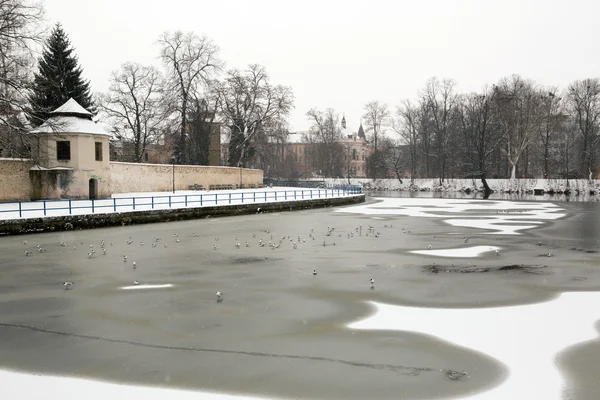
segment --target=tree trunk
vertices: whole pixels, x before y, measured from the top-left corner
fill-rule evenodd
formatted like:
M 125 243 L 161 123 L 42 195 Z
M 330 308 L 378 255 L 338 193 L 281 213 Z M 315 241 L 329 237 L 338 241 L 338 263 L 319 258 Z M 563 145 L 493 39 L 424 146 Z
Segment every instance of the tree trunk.
M 512 180 L 516 179 L 516 163 L 514 163 L 510 162 L 511 175 L 510 178 Z

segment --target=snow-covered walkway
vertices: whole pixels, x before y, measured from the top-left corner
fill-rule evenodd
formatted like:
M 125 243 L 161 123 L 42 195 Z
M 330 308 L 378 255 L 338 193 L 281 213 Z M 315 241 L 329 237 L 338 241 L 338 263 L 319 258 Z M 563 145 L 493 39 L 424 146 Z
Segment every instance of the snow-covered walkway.
M 279 187 L 271 188 L 207 191 L 188 191 L 132 193 L 115 194 L 109 199 L 85 200 L 50 200 L 23 202 L 12 202 L 0 203 L 0 220 L 75 215 L 98 214 L 123 212 L 188 208 L 267 203 L 276 202 L 287 202 L 317 199 L 349 197 L 362 194 L 356 190 L 299 188 Z

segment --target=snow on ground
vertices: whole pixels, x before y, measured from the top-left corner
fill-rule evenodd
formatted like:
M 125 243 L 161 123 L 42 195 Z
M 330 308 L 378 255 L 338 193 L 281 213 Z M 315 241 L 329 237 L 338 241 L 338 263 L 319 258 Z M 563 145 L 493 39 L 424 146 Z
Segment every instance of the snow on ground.
M 72 215 L 99 214 L 121 212 L 156 210 L 247 204 L 256 204 L 276 202 L 287 202 L 313 199 L 347 197 L 352 195 L 340 189 L 317 189 L 276 187 L 270 188 L 209 191 L 150 192 L 114 194 L 111 199 L 85 200 L 54 200 L 23 202 L 14 202 L 0 203 L 0 220 Z
M 417 198 L 375 198 L 379 202 L 360 205 L 336 210 L 336 212 L 355 213 L 370 215 L 400 215 L 418 217 L 429 217 L 444 218 L 444 222 L 454 226 L 481 229 L 486 230 L 488 234 L 503 234 L 518 235 L 519 231 L 533 228 L 541 224 L 545 221 L 554 220 L 565 216 L 562 209 L 551 203 L 540 203 L 484 200 Z
M 441 339 L 488 355 L 505 364 L 510 371 L 506 381 L 491 389 L 465 398 L 471 400 L 540 399 L 550 400 L 561 399 L 564 382 L 554 360 L 559 352 L 572 345 L 597 338 L 594 324 L 597 319 L 597 311 L 589 304 L 597 304 L 600 300 L 600 293 L 575 292 L 562 294 L 555 300 L 543 303 L 505 307 L 465 309 L 445 309 L 398 306 L 371 302 L 377 310 L 374 315 L 349 325 L 349 329 L 410 331 L 434 336 Z M 469 373 L 476 374 L 476 370 Z
M 471 247 L 459 248 L 441 249 L 417 250 L 411 251 L 411 253 L 431 256 L 444 257 L 474 258 L 486 252 L 500 250 L 500 247 L 494 246 L 473 246 Z
M 343 184 L 362 185 L 366 190 L 385 191 L 413 191 L 418 190 L 452 192 L 463 191 L 467 189 L 474 191 L 484 191 L 480 179 L 446 179 L 441 186 L 438 179 L 414 179 L 414 186 L 409 179 L 404 179 L 402 184 L 398 179 L 372 179 L 362 178 L 344 179 L 328 179 L 324 180 L 327 185 L 336 185 Z M 487 182 L 491 189 L 500 193 L 512 192 L 517 193 L 531 193 L 535 190 L 562 192 L 568 189 L 572 192 L 587 193 L 591 191 L 600 192 L 600 179 L 589 180 L 585 179 L 570 179 L 567 187 L 567 179 L 488 179 Z
M 2 392 L 8 394 L 8 398 L 31 399 L 42 399 L 47 398 L 51 399 L 74 400 L 136 399 L 153 400 L 163 399 L 176 400 L 260 400 L 260 397 L 241 396 L 226 394 L 180 390 L 155 387 L 149 387 L 117 384 L 78 378 L 35 375 L 10 371 L 0 370 L 0 382 L 2 382 Z

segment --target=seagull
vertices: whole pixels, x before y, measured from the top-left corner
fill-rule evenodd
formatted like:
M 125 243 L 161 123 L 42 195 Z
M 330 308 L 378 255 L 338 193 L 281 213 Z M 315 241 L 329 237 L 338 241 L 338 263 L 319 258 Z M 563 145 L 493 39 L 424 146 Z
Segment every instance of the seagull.
M 295 242 L 293 245 L 294 250 L 295 249 L 297 249 L 297 245 Z
M 318 275 L 317 274 L 316 268 L 315 271 L 314 269 L 312 275 L 313 273 L 313 277 L 314 276 Z
M 538 241 L 537 245 L 540 246 L 542 245 L 542 241 Z
M 64 282 L 63 283 L 64 288 L 65 286 L 65 290 L 67 290 L 72 286 L 75 284 L 72 282 L 66 281 Z
M 323 242 L 323 247 L 327 246 L 326 245 L 326 243 L 324 240 Z
M 553 255 L 554 254 L 550 252 L 546 255 L 549 257 L 552 257 Z
M 106 255 L 106 249 L 103 249 L 103 255 Z
M 213 250 L 217 250 L 217 245 L 215 245 L 217 244 L 213 245 Z
M 500 253 L 498 249 L 497 248 L 495 251 L 496 255 L 498 255 L 499 257 Z
M 139 285 L 139 282 L 138 281 L 134 281 L 133 284 L 135 285 Z
M 222 299 L 223 293 L 219 291 L 217 291 L 216 294 L 217 300 L 218 302 L 222 301 Z
M 143 246 L 145 244 L 142 242 L 140 242 L 140 245 Z
M 25 251 L 24 254 L 26 256 L 28 256 L 32 254 L 32 252 L 30 251 Z
M 375 283 L 375 281 L 372 277 L 370 280 L 370 285 L 371 289 L 374 289 Z
M 178 239 L 178 238 L 174 241 L 178 243 L 181 241 Z
M 152 247 L 155 248 L 156 247 L 156 243 L 152 243 Z
M 236 243 L 236 248 L 240 249 L 238 248 L 240 248 L 240 243 Z
M 27 245 L 27 241 L 25 239 L 23 242 L 23 245 Z
M 93 253 L 89 252 L 88 254 L 88 258 L 92 258 L 93 257 Z
M 93 244 L 90 244 L 90 248 L 93 248 Z
M 428 245 L 428 249 L 432 249 L 432 246 L 430 245 Z
M 245 245 L 247 247 L 249 247 L 249 244 L 246 240 Z
M 215 237 L 215 241 L 218 241 L 220 239 L 217 237 Z
M 134 260 L 133 262 L 132 266 L 133 264 L 133 269 L 136 269 L 136 263 Z
M 60 244 L 60 246 L 64 247 L 68 245 L 63 241 L 61 241 Z
M 194 237 L 196 237 L 196 233 L 195 232 L 191 235 Z
M 167 248 L 168 247 L 167 244 L 164 244 L 164 247 Z
M 123 257 L 124 262 L 127 262 L 127 257 L 125 254 Z
M 464 243 L 468 243 L 468 238 L 465 238 L 464 241 Z

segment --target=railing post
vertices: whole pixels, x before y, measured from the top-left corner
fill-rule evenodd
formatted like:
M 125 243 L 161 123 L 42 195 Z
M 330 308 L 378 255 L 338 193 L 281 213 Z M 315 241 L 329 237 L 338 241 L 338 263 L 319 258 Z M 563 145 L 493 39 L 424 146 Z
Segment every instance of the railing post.
M 244 202 L 244 192 L 242 192 L 241 195 L 241 201 L 243 205 Z
M 185 207 L 189 206 L 188 205 L 188 197 L 189 196 L 185 195 Z
M 69 213 L 71 216 L 72 212 L 72 201 L 73 200 L 69 199 Z
M 95 211 L 95 206 L 94 208 L 95 202 L 94 204 L 94 199 L 91 199 L 92 207 L 92 213 L 96 212 Z
M 154 195 L 153 197 L 152 195 L 151 200 L 152 209 L 154 209 Z
M 168 205 L 169 203 L 169 208 L 171 208 L 171 196 L 169 196 L 169 202 Z
M 265 201 L 267 201 L 267 192 L 266 191 L 264 192 L 265 196 Z
M 133 203 L 132 201 L 133 206 L 133 210 L 135 210 L 135 197 L 133 197 Z
M 46 201 L 43 201 L 43 206 L 44 216 L 46 216 Z
M 20 200 L 19 202 L 19 216 L 21 219 L 22 215 L 22 204 Z
M 219 194 L 215 193 L 215 205 L 218 205 L 218 195 Z
M 113 209 L 115 213 L 117 210 L 116 202 L 116 198 L 113 198 Z
M 277 191 L 274 192 L 275 201 L 277 201 Z
M 200 198 L 200 206 L 202 206 L 203 201 L 203 197 L 201 193 Z
M 288 190 L 284 191 L 284 199 L 287 200 L 287 191 Z
M 229 204 L 231 204 L 231 191 L 229 194 Z
M 297 192 L 298 191 L 294 190 L 294 200 L 298 199 L 297 198 Z
M 253 192 L 253 202 L 256 202 L 256 192 Z
M 302 199 L 304 199 L 304 190 L 301 191 L 302 195 Z

